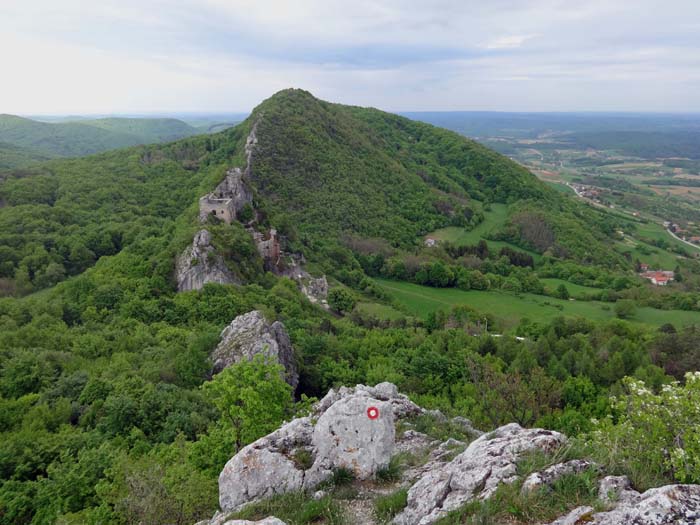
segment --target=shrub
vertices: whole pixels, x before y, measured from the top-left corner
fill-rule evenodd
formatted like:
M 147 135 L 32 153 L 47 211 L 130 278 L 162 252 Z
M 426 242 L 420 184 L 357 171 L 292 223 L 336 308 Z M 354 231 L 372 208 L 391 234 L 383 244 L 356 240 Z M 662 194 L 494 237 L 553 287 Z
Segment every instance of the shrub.
M 684 483 L 700 483 L 700 434 L 697 430 L 700 426 L 700 372 L 686 373 L 686 385 L 676 382 L 662 387 L 658 395 L 648 389 L 643 382 L 630 378 L 622 380 L 627 393 L 612 400 L 617 420 L 610 416 L 596 423 L 596 429 L 588 436 L 589 443 L 600 452 L 600 461 L 608 465 L 611 470 L 629 475 L 637 488 L 653 486 L 672 480 Z

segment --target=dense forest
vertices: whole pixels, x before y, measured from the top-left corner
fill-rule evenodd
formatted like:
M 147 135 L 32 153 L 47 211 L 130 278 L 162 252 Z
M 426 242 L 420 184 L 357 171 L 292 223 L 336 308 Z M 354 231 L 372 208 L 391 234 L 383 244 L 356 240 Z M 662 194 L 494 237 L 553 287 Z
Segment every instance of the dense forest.
M 191 137 L 170 144 L 141 146 L 0 173 L 0 360 L 0 524 L 149 524 L 193 523 L 216 510 L 216 479 L 224 463 L 241 447 L 274 429 L 334 386 L 390 381 L 422 406 L 466 417 L 484 431 L 512 421 L 564 431 L 585 446 L 609 452 L 596 459 L 613 471 L 628 474 L 639 489 L 671 481 L 700 482 L 700 464 L 692 410 L 682 411 L 668 428 L 629 409 L 638 392 L 648 392 L 647 406 L 661 405 L 663 393 L 695 385 L 685 374 L 700 369 L 700 333 L 695 326 L 634 323 L 634 308 L 698 310 L 696 262 L 684 262 L 671 292 L 650 289 L 635 273 L 635 261 L 611 249 L 624 219 L 594 210 L 549 188 L 517 164 L 452 132 L 374 110 L 325 103 L 300 90 L 287 90 L 262 103 L 240 126 L 209 136 Z M 242 286 L 207 284 L 201 290 L 176 293 L 174 262 L 199 227 L 197 199 L 214 188 L 229 167 L 245 165 L 244 144 L 255 125 L 256 133 L 250 176 L 258 222 L 281 231 L 285 251 L 303 255 L 309 270 L 329 276 L 329 311 L 311 304 L 291 279 L 263 271 L 259 262 L 240 258 L 250 247 L 241 224 L 209 223 L 229 264 L 244 265 Z M 410 315 L 375 282 L 378 277 L 442 288 L 551 296 L 568 301 L 574 286 L 593 288 L 593 300 L 614 306 L 617 318 L 606 322 L 562 315 L 546 323 L 532 314 L 513 325 L 461 303 L 421 317 Z M 296 393 L 282 387 L 277 369 L 258 362 L 238 364 L 211 378 L 210 354 L 230 320 L 256 308 L 270 321 L 281 320 L 290 334 L 301 376 Z M 470 233 L 492 217 L 494 205 L 505 211 L 504 220 L 477 243 L 446 242 L 430 249 L 423 238 L 438 228 L 455 227 Z M 385 319 L 354 307 L 361 302 L 392 309 L 399 314 Z M 241 413 L 234 426 L 224 405 L 233 398 Z M 640 458 L 639 446 L 667 451 Z M 566 283 L 552 289 L 546 278 Z M 266 405 L 267 414 L 249 408 Z

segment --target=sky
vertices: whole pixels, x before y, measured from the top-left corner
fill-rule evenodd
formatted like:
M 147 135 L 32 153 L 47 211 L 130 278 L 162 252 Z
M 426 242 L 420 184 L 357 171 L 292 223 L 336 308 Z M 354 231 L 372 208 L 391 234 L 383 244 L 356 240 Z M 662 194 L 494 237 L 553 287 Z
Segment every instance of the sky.
M 532 111 L 617 111 L 700 112 L 700 0 L 691 0 L 263 0 L 0 0 L 0 113 L 27 114 L 96 114 L 202 112 L 246 112 L 277 91 L 289 87 L 304 88 L 322 99 L 395 111 L 450 110 Z

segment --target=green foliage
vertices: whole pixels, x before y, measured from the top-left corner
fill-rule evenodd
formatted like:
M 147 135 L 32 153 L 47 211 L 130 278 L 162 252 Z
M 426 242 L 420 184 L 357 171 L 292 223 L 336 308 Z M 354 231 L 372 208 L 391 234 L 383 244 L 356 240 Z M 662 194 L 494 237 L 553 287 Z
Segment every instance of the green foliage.
M 236 450 L 277 428 L 291 411 L 292 395 L 291 388 L 283 379 L 284 368 L 278 364 L 268 363 L 262 355 L 258 355 L 251 361 L 243 361 L 226 368 L 202 386 L 206 396 L 219 411 L 222 421 L 236 446 Z
M 120 118 L 110 118 L 94 120 L 82 120 L 74 122 L 45 123 L 11 115 L 0 115 L 0 141 L 26 149 L 34 156 L 66 157 L 88 155 L 113 149 L 142 144 L 171 141 L 196 134 L 196 129 L 176 119 Z
M 631 318 L 635 315 L 636 307 L 634 302 L 630 300 L 621 300 L 616 302 L 615 307 L 615 312 L 617 316 L 621 319 L 627 319 Z
M 328 304 L 333 310 L 339 313 L 346 313 L 352 311 L 355 305 L 355 299 L 351 293 L 342 288 L 333 288 L 328 295 Z
M 636 486 L 643 488 L 656 485 L 664 480 L 673 480 L 683 483 L 700 483 L 700 435 L 697 431 L 700 421 L 698 410 L 700 403 L 700 372 L 688 372 L 684 386 L 677 383 L 663 386 L 660 392 L 654 393 L 643 382 L 628 378 L 624 380 L 625 392 L 612 400 L 615 418 L 607 417 L 599 420 L 594 431 L 589 436 L 589 443 L 600 452 L 601 458 L 611 469 L 628 473 Z

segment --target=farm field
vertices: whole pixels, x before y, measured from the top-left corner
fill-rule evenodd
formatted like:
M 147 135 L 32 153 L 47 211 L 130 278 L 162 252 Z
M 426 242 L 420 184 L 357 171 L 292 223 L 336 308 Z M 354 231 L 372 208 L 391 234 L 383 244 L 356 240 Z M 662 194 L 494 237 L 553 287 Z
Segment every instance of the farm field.
M 375 279 L 378 285 L 405 308 L 407 312 L 418 317 L 425 318 L 431 313 L 440 310 L 447 310 L 457 305 L 466 305 L 482 312 L 490 314 L 502 321 L 506 329 L 514 327 L 523 317 L 540 322 L 548 322 L 559 316 L 584 318 L 597 321 L 615 319 L 614 304 L 594 301 L 569 301 L 531 294 L 513 294 L 497 291 L 465 291 L 452 288 L 434 288 L 403 282 Z M 700 313 L 675 310 L 660 310 L 645 307 L 637 309 L 631 323 L 659 326 L 665 323 L 672 323 L 677 326 L 700 324 Z

